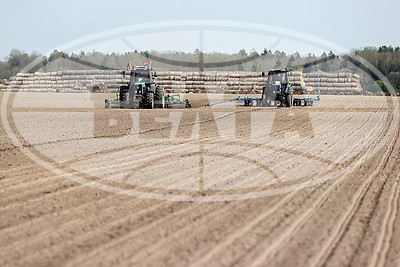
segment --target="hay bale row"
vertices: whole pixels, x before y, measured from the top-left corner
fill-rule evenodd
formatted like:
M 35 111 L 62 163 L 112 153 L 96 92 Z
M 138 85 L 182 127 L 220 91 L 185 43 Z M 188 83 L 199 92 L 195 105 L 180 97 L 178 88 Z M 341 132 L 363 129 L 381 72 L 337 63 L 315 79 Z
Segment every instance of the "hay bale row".
M 355 78 L 359 79 L 359 76 L 355 74 L 349 73 L 327 73 L 323 72 L 317 73 L 319 72 L 314 72 L 312 73 L 302 73 L 302 76 L 305 78 L 316 78 L 320 77 L 331 78 L 346 78 L 350 77 L 351 78 L 353 76 L 358 76 Z
M 259 93 L 267 79 L 261 72 L 221 72 L 214 71 L 210 72 L 159 72 L 157 79 L 158 84 L 168 90 L 192 91 L 193 92 L 204 91 L 208 89 L 214 91 L 243 92 L 250 92 Z M 84 70 L 63 70 L 65 71 L 49 72 L 48 73 L 38 72 L 33 74 L 29 73 L 19 73 L 8 82 L 3 84 L 0 90 L 6 90 L 9 86 L 14 90 L 20 88 L 24 90 L 41 90 L 41 88 L 73 88 L 84 89 L 94 83 L 103 83 L 109 88 L 116 91 L 121 85 L 125 84 L 129 81 L 128 77 L 123 78 L 120 71 Z M 301 88 L 310 87 L 318 87 L 318 83 L 323 90 L 331 90 L 331 91 L 347 89 L 352 90 L 362 90 L 360 85 L 359 76 L 348 73 L 320 73 L 318 79 L 318 73 L 311 73 L 291 72 L 289 74 L 292 84 Z
M 295 81 L 299 81 L 304 80 L 301 76 L 292 76 L 294 77 L 289 77 L 289 79 L 291 82 Z
M 64 70 L 60 72 L 57 72 L 57 74 L 64 75 L 112 75 L 121 74 L 122 71 L 118 70 Z
M 220 77 L 224 76 L 233 77 L 261 77 L 263 73 L 259 72 L 248 72 L 232 71 L 234 72 L 225 71 L 219 72 L 221 71 L 214 71 L 194 72 L 173 71 L 163 71 L 161 72 L 157 72 L 158 77 L 159 76 L 181 76 L 188 77 L 192 76 L 211 77 L 209 76 Z
M 263 77 L 241 76 L 233 76 L 235 77 L 229 76 L 186 76 L 174 75 L 170 75 L 162 76 L 158 75 L 157 78 L 160 80 L 166 80 L 185 81 L 193 80 L 197 81 L 201 80 L 208 81 L 224 81 L 232 79 L 252 79 L 250 80 L 259 79 L 263 79 Z

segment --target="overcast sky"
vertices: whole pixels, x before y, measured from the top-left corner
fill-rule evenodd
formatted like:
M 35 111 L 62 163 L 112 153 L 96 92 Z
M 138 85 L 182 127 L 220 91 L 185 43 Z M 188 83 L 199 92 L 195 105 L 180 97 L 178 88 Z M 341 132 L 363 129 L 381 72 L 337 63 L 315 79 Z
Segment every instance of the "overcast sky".
M 121 27 L 153 22 L 162 22 L 174 20 L 223 20 L 261 24 L 270 26 L 279 27 L 304 33 L 335 43 L 347 49 L 385 45 L 400 46 L 399 19 L 400 2 L 393 0 L 331 0 L 273 1 L 251 0 L 246 1 L 232 0 L 212 0 L 192 1 L 176 0 L 164 1 L 158 0 L 126 1 L 122 0 L 110 1 L 73 0 L 69 1 L 52 0 L 30 1 L 18 0 L 20 1 L 1 1 L 1 29 L 0 59 L 6 57 L 13 47 L 28 52 L 37 51 L 44 54 L 64 44 L 92 34 Z M 183 50 L 190 52 L 197 46 L 189 41 L 190 33 L 188 32 L 188 40 L 181 34 L 166 34 L 146 39 L 144 35 L 131 39 L 129 47 L 124 47 L 117 44 L 113 47 L 111 42 L 102 46 L 85 47 L 89 49 L 120 50 L 136 48 L 142 49 Z M 245 49 L 267 47 L 271 46 L 254 35 L 247 36 L 248 43 L 242 43 L 237 40 L 241 35 L 230 35 L 221 39 L 221 34 L 209 32 L 204 38 L 205 46 L 209 43 L 209 50 L 224 52 L 231 52 L 242 45 Z M 296 44 L 289 48 L 289 44 L 272 46 L 276 49 L 297 51 Z M 152 40 L 159 45 L 146 45 L 146 40 Z M 319 53 L 318 49 L 309 52 Z

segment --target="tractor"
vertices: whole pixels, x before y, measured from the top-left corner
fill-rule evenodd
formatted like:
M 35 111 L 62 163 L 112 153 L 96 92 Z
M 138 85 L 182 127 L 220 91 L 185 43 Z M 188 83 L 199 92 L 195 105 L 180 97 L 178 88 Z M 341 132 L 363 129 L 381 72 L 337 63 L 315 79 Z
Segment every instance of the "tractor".
M 108 99 L 105 99 L 105 108 L 145 109 L 164 108 L 187 108 L 191 106 L 188 100 L 181 100 L 180 95 L 170 95 L 164 96 L 164 90 L 155 83 L 156 72 L 145 66 L 135 66 L 132 70 L 124 71 L 122 76 L 129 75 L 130 79 L 127 85 L 121 85 L 117 99 L 112 100 Z
M 239 97 L 226 100 L 214 103 L 210 103 L 205 106 L 212 106 L 228 102 L 239 101 L 243 101 L 245 106 L 270 107 L 282 107 L 301 106 L 302 104 L 305 106 L 312 106 L 314 102 L 320 100 L 320 87 L 318 84 L 318 94 L 317 98 L 308 97 L 298 98 L 294 98 L 292 93 L 291 86 L 288 76 L 289 76 L 289 69 L 277 69 L 271 70 L 267 73 L 267 82 L 263 87 L 262 94 L 260 98 L 243 97 Z M 261 76 L 265 76 L 265 72 L 263 72 Z
M 268 76 L 267 83 L 263 87 L 263 91 L 261 101 L 261 106 L 279 106 L 283 107 L 300 106 L 313 106 L 315 101 L 320 101 L 320 77 L 318 72 L 318 93 L 317 98 L 313 97 L 298 97 L 293 97 L 292 86 L 289 81 L 289 69 L 276 69 L 268 72 Z
M 271 107 L 277 106 L 281 106 L 290 107 L 292 104 L 292 94 L 288 77 L 289 70 L 285 69 L 275 69 L 277 70 L 272 70 L 267 73 L 268 77 L 267 79 L 267 83 L 263 86 L 262 95 L 260 98 L 256 98 L 244 97 L 246 98 L 239 97 L 227 100 L 214 103 L 207 104 L 207 106 L 211 106 L 227 102 L 236 101 L 243 101 L 245 106 Z M 261 76 L 265 76 L 264 71 Z
M 261 98 L 262 106 L 281 106 L 290 107 L 292 104 L 292 97 L 291 86 L 288 76 L 289 70 L 285 69 L 277 69 L 271 70 L 268 73 L 267 83 L 263 87 L 262 96 Z

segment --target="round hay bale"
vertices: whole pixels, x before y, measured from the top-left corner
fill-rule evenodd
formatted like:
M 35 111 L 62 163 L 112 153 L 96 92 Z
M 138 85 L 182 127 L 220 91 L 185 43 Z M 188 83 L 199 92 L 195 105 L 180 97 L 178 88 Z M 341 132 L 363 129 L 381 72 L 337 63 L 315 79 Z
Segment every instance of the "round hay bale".
M 341 86 L 341 84 L 336 82 L 337 83 L 333 83 L 332 86 L 332 87 L 337 88 Z

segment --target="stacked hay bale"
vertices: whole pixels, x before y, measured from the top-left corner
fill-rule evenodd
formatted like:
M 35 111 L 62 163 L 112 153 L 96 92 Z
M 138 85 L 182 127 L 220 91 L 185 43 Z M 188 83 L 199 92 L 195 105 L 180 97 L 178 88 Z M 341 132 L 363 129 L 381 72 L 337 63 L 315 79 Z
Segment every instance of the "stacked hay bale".
M 158 73 L 157 83 L 164 88 L 167 93 L 183 93 L 187 92 L 202 93 L 210 93 L 255 94 L 260 93 L 268 78 L 264 76 L 259 72 L 221 72 L 212 71 L 208 72 L 162 72 Z M 289 79 L 295 92 L 317 93 L 318 83 L 322 94 L 361 94 L 362 92 L 359 75 L 348 73 L 304 73 L 296 71 L 289 73 Z
M 117 92 L 121 85 L 125 85 L 129 82 L 129 77 L 123 77 L 122 71 L 114 70 L 62 70 L 64 71 L 51 72 L 19 73 L 8 81 L 0 84 L 0 90 L 5 91 L 40 92 Z M 169 71 L 167 72 L 158 72 L 157 83 L 166 90 L 167 93 L 216 93 L 239 94 L 260 94 L 268 78 L 260 72 L 245 72 L 215 71 L 193 72 Z M 312 73 L 290 72 L 289 79 L 293 86 L 294 91 L 306 91 L 310 93 L 316 93 L 319 81 L 322 94 L 358 94 L 362 93 L 359 75 L 348 73 Z
M 174 72 L 170 71 L 172 72 L 158 72 L 157 83 L 158 85 L 162 87 L 169 93 L 173 92 L 174 93 L 183 93 L 187 91 L 186 87 L 187 79 L 188 76 L 192 76 L 191 73 L 187 73 L 181 72 L 177 72 L 179 71 Z M 204 85 L 204 83 L 200 84 L 200 83 L 195 85 L 200 87 Z M 194 83 L 191 84 L 193 87 Z
M 303 77 L 305 82 L 305 87 L 310 91 L 316 93 L 318 86 L 318 81 L 320 84 L 321 94 L 361 94 L 362 90 L 360 82 L 360 76 L 356 74 L 348 73 L 321 73 L 320 74 L 316 73 L 303 73 Z
M 100 88 L 102 92 L 106 91 L 109 92 L 118 91 L 120 86 L 127 83 L 129 79 L 122 76 L 121 71 L 113 70 L 62 70 L 64 71 L 51 72 L 19 73 L 3 84 L 2 91 L 9 91 L 32 92 L 88 92 L 91 87 L 96 86 Z
M 15 76 L 10 78 L 10 80 L 3 83 L 4 89 L 4 91 L 10 92 L 17 91 L 22 87 L 25 81 L 25 80 L 29 78 L 29 74 L 23 73 L 19 73 Z
M 228 72 L 207 71 L 203 72 L 158 72 L 157 83 L 166 90 L 167 93 L 183 93 L 187 92 L 202 93 L 259 93 L 266 81 L 266 77 L 263 77 L 261 72 Z
M 113 92 L 118 90 L 121 85 L 128 81 L 122 77 L 121 71 L 115 70 L 65 70 L 60 72 L 62 84 L 62 91 L 76 91 L 85 92 L 94 90 L 101 92 Z
M 289 73 L 289 80 L 292 85 L 292 89 L 295 94 L 301 94 L 305 93 L 305 91 L 306 85 L 303 77 L 303 73 L 299 71 L 293 71 Z
M 0 92 L 5 90 L 7 86 L 6 85 L 6 84 L 8 81 L 4 79 L 3 79 L 1 80 L 0 81 Z
M 6 91 L 32 92 L 52 92 L 57 90 L 57 89 L 62 87 L 62 84 L 57 72 L 38 72 L 34 73 L 19 73 L 15 76 L 10 78 L 10 80 L 7 86 Z

